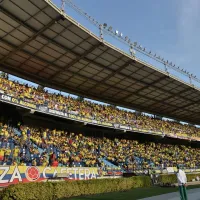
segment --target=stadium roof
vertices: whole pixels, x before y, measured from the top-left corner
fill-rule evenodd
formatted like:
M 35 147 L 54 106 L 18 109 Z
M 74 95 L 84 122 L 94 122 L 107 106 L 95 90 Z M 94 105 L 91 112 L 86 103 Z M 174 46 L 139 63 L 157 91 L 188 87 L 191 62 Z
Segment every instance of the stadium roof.
M 194 123 L 199 124 L 200 120 L 200 90 L 191 85 L 185 83 L 166 73 L 161 71 L 150 65 L 132 57 L 106 42 L 102 41 L 88 30 L 58 9 L 51 1 L 45 0 L 3 0 L 0 5 L 0 69 L 9 73 L 49 87 L 76 94 L 86 97 L 135 109 Z

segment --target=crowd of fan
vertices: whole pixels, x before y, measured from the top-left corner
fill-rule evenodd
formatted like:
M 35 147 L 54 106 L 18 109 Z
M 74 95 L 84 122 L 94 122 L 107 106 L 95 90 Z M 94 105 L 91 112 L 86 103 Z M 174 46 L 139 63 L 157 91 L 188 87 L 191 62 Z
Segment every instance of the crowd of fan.
M 45 105 L 49 108 L 61 111 L 70 112 L 72 111 L 77 114 L 84 117 L 96 120 L 116 124 L 120 124 L 134 127 L 135 128 L 145 129 L 154 132 L 161 132 L 164 134 L 172 134 L 176 136 L 195 137 L 200 137 L 200 129 L 196 127 L 187 124 L 183 124 L 173 121 L 166 121 L 158 119 L 145 115 L 136 115 L 135 112 L 131 112 L 119 109 L 113 106 L 94 103 L 90 101 L 85 100 L 81 101 L 75 98 L 68 96 L 64 96 L 60 94 L 53 94 L 43 90 L 18 83 L 4 78 L 0 78 L 0 90 L 2 90 L 7 94 L 11 96 L 17 97 L 23 100 L 27 100 L 30 102 L 41 105 Z
M 19 125 L 17 129 L 13 128 L 1 123 L 0 126 L 0 164 L 9 165 L 18 165 L 23 166 L 27 165 L 38 166 L 65 166 L 74 167 L 74 166 L 99 167 L 105 169 L 104 159 L 125 170 L 150 169 L 155 167 L 159 168 L 174 167 L 178 164 L 188 168 L 194 168 L 199 166 L 200 149 L 177 145 L 155 143 L 151 142 L 142 143 L 134 140 L 118 139 L 101 138 L 91 137 L 81 134 L 70 133 L 65 131 L 45 129 L 43 128 L 35 128 Z

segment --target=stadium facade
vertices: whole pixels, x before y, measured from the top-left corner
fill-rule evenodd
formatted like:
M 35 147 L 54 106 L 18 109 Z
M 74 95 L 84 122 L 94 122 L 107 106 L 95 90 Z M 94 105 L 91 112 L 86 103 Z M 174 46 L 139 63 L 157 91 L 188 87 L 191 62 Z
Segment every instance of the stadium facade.
M 125 53 L 93 34 L 58 8 L 50 0 L 25 1 L 3 0 L 0 5 L 0 69 L 5 72 L 38 84 L 44 87 L 48 87 L 112 104 L 154 114 L 188 122 L 192 124 L 199 124 L 200 118 L 200 90 L 193 85 L 185 83 L 177 78 Z M 110 144 L 116 148 L 121 145 L 126 150 L 131 150 L 127 148 L 128 144 L 138 146 L 138 150 L 142 150 L 143 156 L 146 148 L 152 149 L 159 142 L 158 154 L 168 155 L 159 159 L 146 157 L 141 161 L 137 151 L 136 156 L 140 163 L 144 161 L 142 170 L 156 160 L 157 166 L 165 162 L 175 150 L 180 154 L 178 158 L 182 158 L 181 164 L 184 164 L 183 154 L 187 151 L 188 155 L 185 162 L 194 162 L 193 166 L 187 166 L 187 170 L 199 170 L 197 158 L 200 138 L 197 128 L 195 134 L 191 133 L 187 134 L 188 127 L 185 134 L 173 134 L 177 130 L 165 132 L 159 127 L 150 129 L 130 123 L 99 119 L 79 113 L 79 110 L 57 109 L 58 105 L 50 106 L 53 100 L 46 102 L 36 94 L 35 89 L 25 85 L 1 78 L 0 96 L 2 115 L 9 119 L 8 113 L 13 116 L 12 122 L 18 120 L 24 123 L 13 129 L 2 124 L 5 133 L 1 137 L 1 150 L 7 152 L 14 149 L 25 155 L 30 146 L 27 142 L 33 141 L 33 149 L 49 149 L 44 152 L 37 153 L 39 157 L 34 157 L 35 153 L 29 152 L 30 159 L 28 163 L 32 166 L 36 158 L 40 161 L 40 155 L 46 156 L 48 150 L 58 155 L 64 150 L 58 145 L 48 138 L 48 146 L 46 140 L 49 129 L 69 129 L 69 132 L 84 132 L 85 136 L 70 134 L 68 138 L 58 131 L 53 136 L 56 140 L 60 135 L 69 141 L 69 148 L 76 149 L 78 144 L 72 142 L 82 138 L 87 144 L 80 144 L 93 152 L 84 152 L 87 156 L 83 155 L 80 149 L 72 156 L 79 161 L 73 161 L 73 165 L 67 167 L 82 167 L 82 160 L 86 167 L 94 167 L 101 162 L 93 155 L 100 156 L 103 143 L 108 149 Z M 8 185 L 5 175 L 13 182 L 17 176 L 18 182 L 34 181 L 46 177 L 46 170 L 52 176 L 56 174 L 54 169 L 31 167 L 3 167 L 1 184 Z M 70 174 L 72 179 L 96 178 L 101 173 L 96 169 L 87 169 L 76 171 Z M 108 161 L 113 161 L 113 166 L 124 167 L 118 164 L 125 162 L 124 154 L 115 159 L 107 152 L 102 152 L 108 157 Z M 38 132 L 31 138 L 29 131 L 31 125 L 42 127 L 42 123 L 46 129 Z M 5 163 L 9 161 L 10 155 L 5 154 L 1 160 Z M 172 167 L 178 162 L 175 157 L 167 166 Z M 144 142 L 140 145 L 136 142 L 130 142 L 134 137 Z M 194 152 L 196 147 L 197 153 L 194 158 L 190 158 L 189 153 Z M 148 141 L 158 141 L 154 144 L 144 144 L 148 136 Z M 14 132 L 12 136 L 7 137 L 7 131 Z M 121 169 L 115 169 L 115 173 L 121 174 Z M 162 144 L 166 148 L 166 152 L 161 151 Z M 96 135 L 105 139 L 94 139 Z M 179 143 L 184 144 L 187 150 L 185 150 Z M 175 144 L 170 146 L 165 144 L 166 142 Z M 21 150 L 16 148 L 16 144 L 20 146 Z M 15 94 L 15 89 L 21 91 Z M 70 100 L 72 104 L 78 101 Z M 56 97 L 61 102 L 62 98 Z M 13 123 L 7 122 L 8 126 Z M 40 94 L 46 96 L 45 92 Z M 44 160 L 40 162 L 45 165 Z M 56 162 L 54 158 L 56 168 Z

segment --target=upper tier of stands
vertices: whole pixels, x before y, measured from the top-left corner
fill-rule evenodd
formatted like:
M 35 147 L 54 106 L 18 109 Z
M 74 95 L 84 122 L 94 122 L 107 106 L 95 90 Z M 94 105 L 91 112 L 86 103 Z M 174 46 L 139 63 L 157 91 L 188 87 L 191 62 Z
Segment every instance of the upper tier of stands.
M 119 124 L 134 127 L 141 129 L 147 130 L 151 132 L 161 132 L 166 135 L 185 137 L 194 138 L 200 138 L 200 129 L 194 126 L 188 124 L 184 124 L 173 121 L 167 121 L 155 118 L 145 115 L 138 115 L 134 112 L 119 109 L 113 106 L 94 103 L 91 101 L 81 100 L 68 96 L 64 96 L 60 94 L 53 94 L 43 90 L 25 85 L 21 84 L 18 82 L 12 81 L 4 78 L 0 78 L 0 90 L 9 96 L 13 96 L 21 99 L 35 104 L 44 105 L 51 109 L 68 112 L 72 112 L 77 115 L 96 120 L 115 124 Z

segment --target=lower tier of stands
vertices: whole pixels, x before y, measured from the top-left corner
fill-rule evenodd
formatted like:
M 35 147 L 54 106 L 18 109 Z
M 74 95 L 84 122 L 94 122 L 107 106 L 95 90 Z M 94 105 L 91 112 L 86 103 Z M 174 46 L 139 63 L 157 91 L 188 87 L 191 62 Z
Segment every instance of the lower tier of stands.
M 151 142 L 142 143 L 135 140 L 131 140 L 115 138 L 112 139 L 104 137 L 103 138 L 87 136 L 80 133 L 67 132 L 62 130 L 34 127 L 18 124 L 18 127 L 14 127 L 5 123 L 0 123 L 0 165 L 41 166 L 53 166 L 86 167 L 99 167 L 105 170 L 111 167 L 120 170 L 150 169 L 155 167 L 160 168 L 172 167 L 177 165 L 177 163 L 184 167 L 193 168 L 199 166 L 200 148 L 191 148 L 190 146 L 166 144 Z

